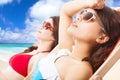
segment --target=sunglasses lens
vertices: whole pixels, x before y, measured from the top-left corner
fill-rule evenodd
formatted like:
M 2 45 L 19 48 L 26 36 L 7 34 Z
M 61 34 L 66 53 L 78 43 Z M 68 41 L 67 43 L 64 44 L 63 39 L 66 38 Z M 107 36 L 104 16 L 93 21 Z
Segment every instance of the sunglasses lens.
M 51 24 L 49 22 L 45 22 L 44 25 L 45 28 L 47 29 L 51 27 Z
M 83 18 L 84 20 L 88 20 L 92 18 L 93 16 L 94 15 L 90 12 L 88 12 L 84 14 Z
M 46 22 L 45 27 L 50 27 L 50 23 Z
M 54 30 L 51 24 L 52 23 L 46 22 L 43 23 L 43 28 L 47 30 L 48 29 L 52 31 Z

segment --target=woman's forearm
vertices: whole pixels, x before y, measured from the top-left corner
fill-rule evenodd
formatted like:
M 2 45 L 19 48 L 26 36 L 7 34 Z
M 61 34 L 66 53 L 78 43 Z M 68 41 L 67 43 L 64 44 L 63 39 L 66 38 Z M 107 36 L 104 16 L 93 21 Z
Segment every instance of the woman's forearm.
M 82 9 L 85 8 L 99 9 L 102 9 L 103 8 L 105 4 L 105 0 L 74 0 L 72 1 L 71 1 L 63 5 L 62 10 L 62 12 L 65 12 L 63 13 L 69 16 L 72 16 Z
M 85 0 L 84 1 L 82 0 L 73 0 L 75 1 L 71 1 L 67 3 L 62 6 L 62 12 L 68 16 L 72 17 L 72 16 L 82 9 L 85 8 L 89 7 L 85 2 Z

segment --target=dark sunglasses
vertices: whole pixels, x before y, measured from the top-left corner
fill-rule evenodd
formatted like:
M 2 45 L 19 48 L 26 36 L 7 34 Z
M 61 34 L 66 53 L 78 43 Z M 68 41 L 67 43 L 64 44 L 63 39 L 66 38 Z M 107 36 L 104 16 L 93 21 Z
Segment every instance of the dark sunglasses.
M 79 14 L 82 16 L 82 20 L 87 21 L 95 20 L 96 19 L 95 15 L 91 12 L 89 12 L 85 9 L 83 10 L 81 10 Z
M 54 27 L 52 26 L 50 22 L 48 22 L 44 21 L 42 27 L 46 30 L 54 31 Z

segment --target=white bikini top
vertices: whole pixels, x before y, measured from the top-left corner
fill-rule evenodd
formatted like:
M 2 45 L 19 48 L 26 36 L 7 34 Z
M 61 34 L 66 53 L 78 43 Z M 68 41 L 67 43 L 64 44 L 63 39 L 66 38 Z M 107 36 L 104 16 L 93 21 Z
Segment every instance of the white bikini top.
M 44 58 L 38 62 L 38 64 L 39 70 L 43 78 L 43 79 L 48 80 L 61 80 L 56 68 L 55 63 L 56 59 L 57 59 L 62 56 L 69 55 L 70 53 L 70 51 L 66 49 L 62 49 L 57 53 L 59 54 L 55 54 L 53 53 L 49 54 L 46 58 Z

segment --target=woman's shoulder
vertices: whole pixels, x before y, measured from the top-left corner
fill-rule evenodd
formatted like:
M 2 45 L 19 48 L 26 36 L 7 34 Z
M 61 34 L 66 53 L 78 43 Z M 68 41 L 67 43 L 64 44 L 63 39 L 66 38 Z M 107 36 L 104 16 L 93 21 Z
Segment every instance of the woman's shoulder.
M 87 80 L 91 77 L 93 72 L 92 73 L 92 69 L 90 65 L 88 64 L 90 63 L 84 62 L 79 62 L 81 63 L 77 63 L 72 66 L 69 70 L 67 74 L 68 75 L 70 76 L 66 76 L 73 80 Z

